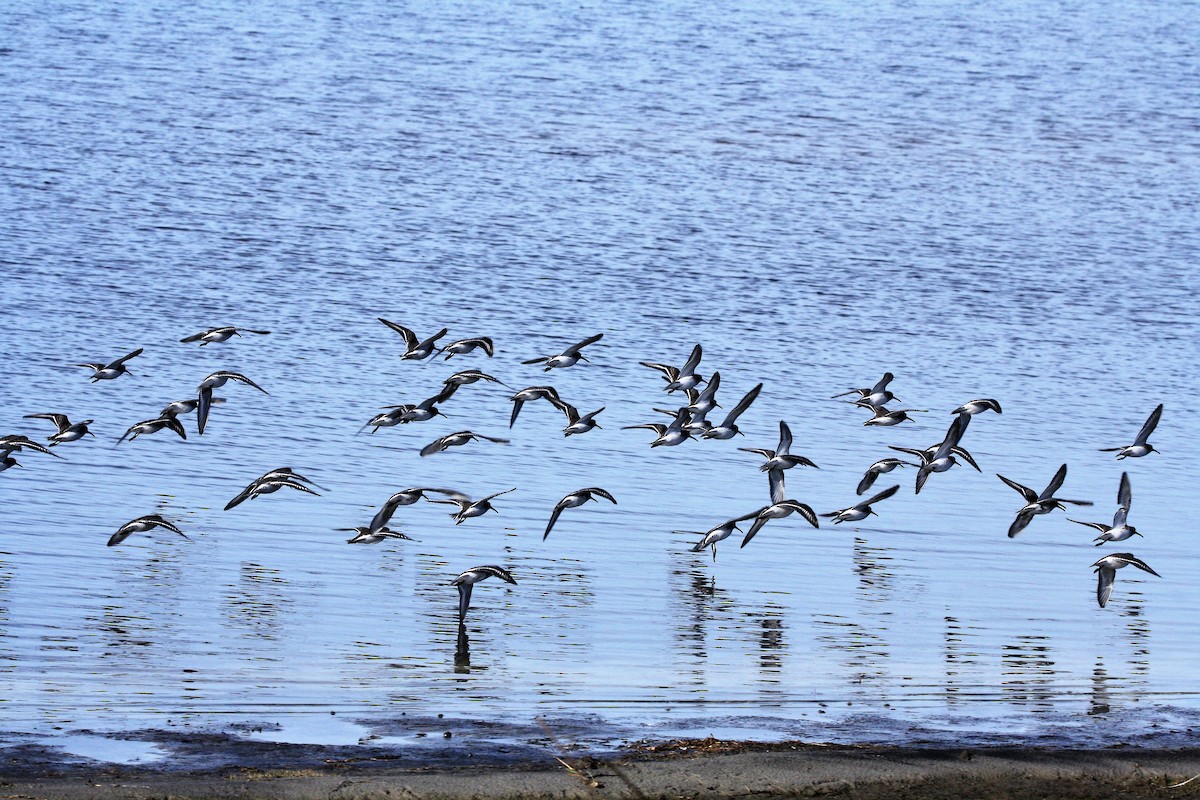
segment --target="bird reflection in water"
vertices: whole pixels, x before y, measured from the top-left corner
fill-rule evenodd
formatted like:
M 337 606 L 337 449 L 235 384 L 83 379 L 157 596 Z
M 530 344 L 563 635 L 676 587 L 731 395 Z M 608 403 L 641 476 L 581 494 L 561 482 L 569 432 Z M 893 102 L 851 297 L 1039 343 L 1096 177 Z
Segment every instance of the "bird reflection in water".
M 1128 666 L 1127 674 L 1143 679 L 1149 674 L 1150 660 L 1149 642 L 1151 633 L 1149 620 L 1144 614 L 1145 597 L 1141 592 L 1131 591 L 1127 593 L 1125 602 L 1119 614 L 1125 622 L 1125 637 L 1131 650 Z
M 454 672 L 460 674 L 468 674 L 471 672 L 470 651 L 470 643 L 465 624 L 460 622 L 457 629 L 456 647 L 454 657 Z
M 760 682 L 779 685 L 783 664 L 783 657 L 786 651 L 786 645 L 784 637 L 783 609 L 775 603 L 768 603 L 761 613 L 756 615 L 758 619 L 759 675 Z M 770 690 L 775 693 L 781 691 L 777 688 Z
M 944 643 L 945 681 L 944 687 L 947 706 L 959 703 L 960 677 L 961 673 L 977 665 L 979 653 L 966 647 L 967 640 L 978 635 L 968 631 L 968 627 L 963 624 L 955 617 L 947 615 L 943 618 L 945 622 Z
M 290 586 L 278 569 L 264 567 L 253 562 L 242 562 L 237 585 L 229 586 L 229 593 L 224 601 L 227 620 L 246 635 L 271 640 L 278 639 L 280 627 L 279 612 L 292 602 L 288 594 Z
M 1111 680 L 1105 669 L 1102 656 L 1097 656 L 1096 662 L 1092 675 L 1092 690 L 1088 715 L 1101 715 L 1109 712 L 1111 708 L 1109 690 L 1109 684 Z
M 735 604 L 726 591 L 716 585 L 716 576 L 694 563 L 689 564 L 680 560 L 671 571 L 672 603 L 682 604 L 682 608 L 671 614 L 671 618 L 678 621 L 675 630 L 675 639 L 683 651 L 698 661 L 707 660 L 709 624 L 715 619 L 731 619 L 735 610 Z M 704 671 L 698 668 L 694 673 L 699 677 L 704 676 Z
M 852 558 L 858 578 L 858 591 L 861 598 L 869 602 L 885 602 L 892 592 L 895 574 L 890 568 L 894 559 L 891 554 L 892 548 L 876 545 L 871 545 L 864 539 L 855 537 Z
M 1034 711 L 1052 710 L 1055 693 L 1053 683 L 1058 671 L 1055 667 L 1049 636 L 1028 634 L 1019 638 L 1015 644 L 1004 645 L 1002 649 L 1002 688 L 1009 702 L 1019 706 L 1032 706 Z

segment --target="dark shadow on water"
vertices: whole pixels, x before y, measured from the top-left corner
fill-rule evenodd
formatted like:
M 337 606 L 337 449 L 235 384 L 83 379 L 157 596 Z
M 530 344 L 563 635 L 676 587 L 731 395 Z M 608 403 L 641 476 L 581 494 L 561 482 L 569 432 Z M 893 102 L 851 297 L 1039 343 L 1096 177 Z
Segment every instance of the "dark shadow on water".
M 454 657 L 454 672 L 464 674 L 470 673 L 471 669 L 470 652 L 470 643 L 465 624 L 459 621 L 457 632 L 456 647 Z

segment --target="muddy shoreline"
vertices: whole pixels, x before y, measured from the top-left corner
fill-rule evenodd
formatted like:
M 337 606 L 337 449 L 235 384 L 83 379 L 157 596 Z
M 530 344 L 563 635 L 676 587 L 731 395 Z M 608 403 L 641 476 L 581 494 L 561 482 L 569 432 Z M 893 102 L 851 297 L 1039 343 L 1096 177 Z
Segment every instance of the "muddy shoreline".
M 200 771 L 57 762 L 10 750 L 0 768 L 0 798 L 87 798 L 278 798 L 282 800 L 317 798 L 581 798 L 705 798 L 818 796 L 858 798 L 1020 798 L 1039 796 L 1074 798 L 1163 798 L 1200 796 L 1200 779 L 1177 789 L 1170 786 L 1200 774 L 1200 748 L 1168 749 L 923 748 L 868 746 L 827 746 L 793 742 L 765 744 L 703 739 L 639 744 L 603 758 L 548 750 L 537 756 L 529 752 L 454 761 L 449 753 L 418 766 L 402 765 L 402 758 L 363 752 L 356 756 L 306 758 L 302 764 L 283 750 L 263 753 L 257 764 Z

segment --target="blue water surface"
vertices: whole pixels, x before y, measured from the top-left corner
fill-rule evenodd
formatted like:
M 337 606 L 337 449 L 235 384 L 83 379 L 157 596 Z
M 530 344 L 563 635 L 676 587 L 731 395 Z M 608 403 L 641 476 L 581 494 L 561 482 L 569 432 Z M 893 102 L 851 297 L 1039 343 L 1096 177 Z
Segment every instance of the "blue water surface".
M 408 714 L 529 723 L 540 717 L 585 717 L 624 736 L 721 733 L 856 741 L 954 739 L 966 728 L 1022 739 L 1119 743 L 1154 726 L 1184 737 L 1200 711 L 1195 470 L 1200 444 L 1195 412 L 1200 306 L 1200 7 L 1195 3 L 601 3 L 10 3 L 0 18 L 1 433 L 51 434 L 42 411 L 92 419 L 96 438 L 55 447 L 63 460 L 24 451 L 0 479 L 0 730 L 23 737 L 270 722 L 276 740 L 355 739 L 322 722 L 332 710 L 362 726 Z M 902 489 L 865 522 L 812 528 L 795 517 L 769 523 L 745 550 L 731 537 L 712 554 L 689 552 L 698 532 L 768 503 L 760 460 L 737 447 L 775 447 L 779 420 L 790 422 L 797 451 L 821 466 L 788 472 L 788 495 L 824 513 L 853 504 L 863 469 L 892 450 L 940 442 L 956 406 L 975 397 L 999 398 L 1005 413 L 977 416 L 963 441 L 982 467 L 934 475 L 918 497 L 909 468 L 879 478 Z M 746 437 L 650 449 L 653 408 L 680 404 L 639 360 L 681 365 L 696 342 L 705 347 L 700 372 L 720 371 L 724 410 L 760 381 L 763 393 L 739 421 Z M 603 406 L 601 429 L 564 439 L 564 416 L 545 403 L 528 403 L 510 432 L 510 389 L 486 382 L 465 387 L 443 405 L 447 418 L 358 434 L 379 407 L 428 398 L 452 371 L 479 367 L 514 389 L 549 383 L 584 413 Z M 1004 536 L 1021 500 L 994 473 L 1041 489 L 1062 462 L 1070 465 L 1063 496 L 1096 501 L 1071 519 L 1111 520 L 1121 471 L 1130 472 L 1137 539 L 1100 549 L 1060 511 Z M 445 506 L 423 503 L 398 510 L 393 525 L 417 540 L 351 548 L 335 529 L 365 524 L 392 491 L 423 485 L 494 494 L 497 512 L 455 526 Z M 164 432 L 113 447 L 120 434 L 221 368 L 246 373 L 270 394 L 229 384 L 204 436 Z M 916 421 L 892 428 L 863 427 L 868 413 L 829 398 L 884 374 Z M 449 339 L 490 335 L 497 353 L 403 362 L 403 341 L 376 317 Z M 221 510 L 256 475 L 289 465 L 326 487 L 319 498 L 286 490 Z M 460 642 L 452 578 L 476 564 L 506 565 L 519 584 L 480 583 Z M 1133 551 L 1163 576 L 1122 569 L 1107 609 L 1097 607 L 1092 562 L 1115 549 Z M 1159 453 L 1120 462 L 1098 448 L 1128 444 L 1160 401 Z M 603 331 L 585 363 L 548 373 L 522 363 Z M 121 523 L 157 510 L 191 538 L 160 530 L 104 546 Z M 543 527 L 561 496 L 594 485 L 618 499 L 568 510 L 544 542 Z M 140 347 L 131 376 L 92 384 L 76 363 L 110 360 Z M 464 428 L 507 439 L 419 457 L 423 444 Z M 179 339 L 217 324 L 271 330 L 200 348 Z

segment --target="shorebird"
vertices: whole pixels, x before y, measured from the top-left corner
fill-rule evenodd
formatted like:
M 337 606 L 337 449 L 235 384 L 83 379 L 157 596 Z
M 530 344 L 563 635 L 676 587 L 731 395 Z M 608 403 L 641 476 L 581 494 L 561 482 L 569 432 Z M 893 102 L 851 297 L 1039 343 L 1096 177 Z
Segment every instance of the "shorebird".
M 2 472 L 13 467 L 22 467 L 22 465 L 9 455 L 13 451 L 4 450 L 0 452 L 0 472 Z
M 610 493 L 603 489 L 595 487 L 590 487 L 577 490 L 565 496 L 555 505 L 542 539 L 546 539 L 564 509 L 577 507 L 590 500 L 595 501 L 597 497 L 602 497 L 616 504 L 616 500 Z
M 790 449 L 793 439 L 790 429 L 786 422 L 781 420 L 779 425 L 780 435 L 779 441 L 776 449 L 754 448 L 738 448 L 739 450 L 759 455 L 767 460 L 759 467 L 760 471 L 767 472 L 771 470 L 786 470 L 799 465 L 818 468 L 816 464 L 806 457 L 790 454 Z
M 443 328 L 432 336 L 424 340 L 419 340 L 413 331 L 405 327 L 382 318 L 376 318 L 382 323 L 402 336 L 406 347 L 406 352 L 400 356 L 404 360 L 424 360 L 438 351 L 436 341 L 448 333 L 448 328 Z
M 716 408 L 721 408 L 714 398 L 720 384 L 720 377 L 719 372 L 714 371 L 703 389 L 696 389 L 684 390 L 689 400 L 689 409 L 695 414 L 704 415 Z
M 511 572 L 501 567 L 493 565 L 485 565 L 472 568 L 462 573 L 451 584 L 457 586 L 459 595 L 459 605 L 458 609 L 459 625 L 463 624 L 469 606 L 472 593 L 473 585 L 490 577 L 495 577 L 513 585 L 518 584 Z
M 695 388 L 704 379 L 694 371 L 701 360 L 702 354 L 701 345 L 696 344 L 682 368 L 678 368 L 671 365 L 647 362 L 638 362 L 642 365 L 662 372 L 667 384 L 665 389 L 668 393 Z
M 128 438 L 131 441 L 141 435 L 154 433 L 166 428 L 174 432 L 181 438 L 187 440 L 186 432 L 181 423 L 173 416 L 163 416 L 155 419 L 147 420 L 136 423 L 126 430 L 114 446 L 118 446 Z
M 1049 483 L 1040 494 L 1032 489 L 998 474 L 997 475 L 1004 483 L 1020 493 L 1027 503 L 1019 510 L 1015 519 L 1008 530 L 1008 537 L 1013 538 L 1027 526 L 1034 516 L 1048 513 L 1056 509 L 1065 510 L 1064 503 L 1082 506 L 1092 506 L 1092 502 L 1053 497 L 1054 493 L 1063 485 L 1067 472 L 1067 464 L 1062 464 Z
M 707 429 L 702 434 L 703 438 L 723 440 L 729 439 L 741 433 L 736 424 L 736 420 L 750 405 L 758 396 L 764 384 L 759 383 L 752 389 L 737 403 L 720 424 Z
M 1129 457 L 1141 457 L 1153 452 L 1159 452 L 1147 441 L 1159 422 L 1163 411 L 1163 404 L 1160 403 L 1152 412 L 1138 433 L 1133 444 L 1127 446 L 1114 448 L 1102 448 L 1100 452 L 1117 452 L 1117 460 Z
M 870 489 L 878 475 L 890 472 L 900 466 L 920 466 L 895 458 L 888 457 L 875 462 L 869 467 L 860 481 L 856 490 L 856 494 L 861 495 Z
M 230 510 L 248 499 L 253 499 L 261 495 L 273 493 L 283 488 L 289 488 L 318 496 L 320 495 L 307 485 L 313 482 L 295 473 L 289 468 L 282 468 L 267 473 L 253 480 L 236 496 L 225 505 L 224 510 Z
M 403 415 L 416 407 L 412 405 L 400 405 L 383 412 L 375 415 L 369 420 L 359 429 L 358 433 L 360 433 L 368 427 L 372 427 L 371 434 L 375 433 L 382 427 L 392 427 L 401 424 Z
M 1003 412 L 998 401 L 994 399 L 978 399 L 967 402 L 950 413 L 954 414 L 963 414 L 974 415 L 990 409 L 999 415 Z
M 354 532 L 354 536 L 347 540 L 347 544 L 375 544 L 390 538 L 404 540 L 415 541 L 404 533 L 392 530 L 386 527 L 374 528 L 367 526 L 358 526 L 358 527 L 334 529 L 337 531 Z
M 498 512 L 489 501 L 496 497 L 516 490 L 514 488 L 495 493 L 476 501 L 472 501 L 468 496 L 451 496 L 444 500 L 428 499 L 433 503 L 456 505 L 460 509 L 456 512 L 452 512 L 450 516 L 455 519 L 456 526 L 467 519 L 480 516 L 490 510 Z
M 906 421 L 914 421 L 907 414 L 912 413 L 927 413 L 929 410 L 905 409 L 888 410 L 885 406 L 872 404 L 864 400 L 858 400 L 853 405 L 870 409 L 873 413 L 873 417 L 863 422 L 863 426 L 893 426 Z
M 729 520 L 705 532 L 687 531 L 678 530 L 673 533 L 701 535 L 702 539 L 689 550 L 693 552 L 701 552 L 707 547 L 711 547 L 714 563 L 716 559 L 716 544 L 730 536 L 735 531 L 742 532 L 737 523 L 756 518 L 758 511 L 750 514 Z
M 213 373 L 204 379 L 198 387 L 197 418 L 197 427 L 199 435 L 203 435 L 212 403 L 212 389 L 223 387 L 230 380 L 248 385 L 266 394 L 270 394 L 249 378 L 239 373 L 228 371 L 219 371 Z
M 298 473 L 293 469 L 289 467 L 282 467 L 270 471 L 259 478 L 259 480 L 263 480 L 284 479 L 296 481 L 315 487 L 324 491 L 328 491 L 327 487 L 324 487 Z
M 199 403 L 199 398 L 194 398 L 185 400 L 175 401 L 167 404 L 160 413 L 159 418 L 174 417 L 196 411 Z M 213 397 L 209 401 L 211 405 L 220 404 L 226 402 L 225 398 Z
M 698 412 L 688 405 L 671 409 L 654 407 L 652 411 L 674 418 L 681 414 L 684 415 L 681 427 L 695 439 L 700 438 L 704 431 L 712 428 L 712 423 L 706 419 L 706 412 Z M 693 392 L 696 390 L 688 390 Z
M 563 402 L 563 408 L 568 424 L 563 430 L 564 436 L 574 435 L 588 432 L 594 428 L 602 428 L 595 420 L 596 415 L 604 411 L 604 406 L 597 410 L 581 416 L 577 408 L 568 403 Z
M 689 415 L 687 407 L 682 407 L 673 412 L 675 416 L 671 423 L 667 424 L 657 423 L 646 423 L 623 427 L 622 429 L 650 429 L 656 433 L 656 438 L 651 442 L 650 447 L 669 446 L 675 446 L 692 437 L 691 430 L 683 426 Z
M 179 534 L 186 539 L 190 539 L 176 525 L 158 514 L 145 515 L 124 524 L 111 536 L 107 543 L 109 547 L 117 545 L 133 534 L 145 532 L 157 527 L 162 527 Z
M 760 471 L 768 473 L 770 494 L 773 503 L 784 499 L 784 471 L 798 465 L 818 468 L 816 464 L 806 457 L 793 455 L 789 452 L 793 439 L 790 429 L 785 421 L 780 420 L 780 436 L 777 448 L 773 450 L 762 448 L 739 448 L 739 450 L 756 454 L 763 457 L 767 460 L 759 467 Z
M 761 509 L 752 516 L 754 520 L 749 530 L 743 539 L 740 547 L 745 547 L 754 537 L 767 521 L 786 517 L 795 512 L 815 528 L 820 528 L 815 512 L 807 505 L 793 500 L 781 500 Z
M 494 352 L 494 346 L 491 338 L 485 336 L 483 337 L 475 337 L 458 340 L 444 347 L 442 351 L 446 354 L 445 360 L 448 360 L 455 355 L 471 353 L 474 349 L 481 349 L 488 357 L 492 357 Z
M 421 457 L 427 456 L 444 451 L 449 448 L 463 445 L 473 440 L 485 440 L 495 443 L 508 444 L 511 440 L 474 433 L 470 431 L 460 431 L 443 436 L 422 448 L 420 452 Z
M 385 528 L 398 507 L 414 504 L 423 497 L 427 498 L 425 493 L 434 492 L 439 493 L 453 499 L 469 501 L 467 495 L 451 489 L 424 487 L 415 487 L 392 494 L 386 501 L 370 522 L 369 530 L 379 530 Z
M 488 382 L 495 382 L 507 388 L 511 388 L 496 378 L 477 369 L 471 369 L 456 373 L 447 378 L 443 383 L 448 387 L 455 387 L 447 391 L 442 392 L 447 399 L 459 386 L 475 383 L 481 380 Z
M 19 451 L 24 448 L 63 459 L 64 457 L 54 452 L 47 447 L 23 435 L 10 434 L 0 437 L 0 452 L 6 456 L 12 452 Z
M 845 392 L 833 396 L 834 399 L 853 394 L 858 394 L 861 400 L 866 402 L 873 406 L 880 406 L 897 399 L 886 387 L 895 378 L 891 372 L 886 372 L 880 380 L 872 387 L 851 389 Z
M 395 407 L 402 409 L 399 419 L 400 423 L 420 422 L 429 420 L 437 416 L 447 416 L 436 408 L 436 404 L 444 402 L 457 390 L 458 386 L 454 384 L 445 384 L 441 392 L 414 405 L 404 405 Z
M 125 365 L 126 362 L 141 354 L 143 349 L 140 348 L 107 364 L 96 362 L 82 363 L 74 365 L 94 370 L 91 379 L 92 383 L 102 380 L 114 379 L 123 374 L 133 375 Z
M 1111 595 L 1117 569 L 1130 565 L 1156 576 L 1162 577 L 1143 561 L 1137 558 L 1131 553 L 1115 553 L 1104 556 L 1092 565 L 1098 575 L 1097 598 L 1100 608 L 1105 607 Z
M 870 515 L 878 513 L 872 509 L 872 505 L 885 499 L 889 498 L 899 490 L 898 484 L 888 488 L 866 500 L 846 508 L 833 512 L 819 515 L 823 517 L 833 518 L 834 523 L 861 521 Z
M 229 326 L 211 328 L 205 331 L 191 335 L 180 340 L 182 343 L 200 342 L 200 346 L 204 346 L 210 343 L 222 343 L 235 336 L 241 337 L 242 332 L 259 335 L 268 335 L 270 331 L 241 328 Z
M 509 398 L 514 404 L 509 426 L 512 428 L 525 402 L 540 399 L 545 399 L 561 411 L 565 411 L 565 404 L 560 398 L 553 386 L 532 386 L 519 391 Z
M 55 413 L 24 414 L 24 418 L 47 419 L 57 427 L 57 432 L 48 438 L 52 446 L 62 443 L 75 441 L 86 435 L 94 436 L 88 428 L 89 424 L 94 421 L 90 419 L 72 424 L 67 415 Z
M 1118 500 L 1118 507 L 1110 526 L 1103 523 L 1087 522 L 1071 519 L 1069 521 L 1090 527 L 1100 532 L 1099 536 L 1093 539 L 1095 546 L 1099 546 L 1109 542 L 1119 542 L 1134 536 L 1142 536 L 1134 526 L 1127 524 L 1126 519 L 1131 507 L 1131 488 L 1128 474 L 1123 472 L 1119 483 Z
M 926 450 L 919 450 L 888 445 L 891 449 L 917 456 L 921 461 L 916 479 L 915 492 L 918 495 L 931 473 L 948 471 L 956 463 L 955 454 L 961 455 L 958 444 L 969 423 L 971 416 L 966 414 L 959 414 L 951 424 L 941 444 Z
M 581 351 L 585 347 L 598 341 L 603 337 L 603 332 L 590 337 L 569 347 L 559 354 L 554 356 L 540 357 L 520 362 L 524 364 L 542 364 L 545 372 L 552 369 L 573 366 L 581 360 L 588 361 Z

